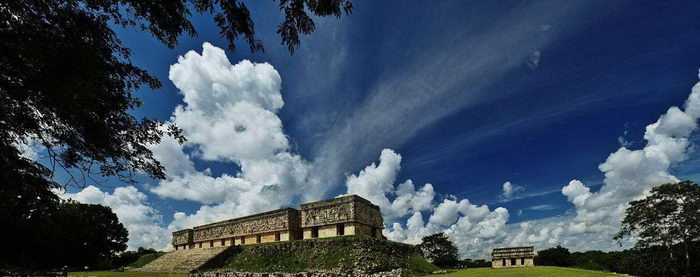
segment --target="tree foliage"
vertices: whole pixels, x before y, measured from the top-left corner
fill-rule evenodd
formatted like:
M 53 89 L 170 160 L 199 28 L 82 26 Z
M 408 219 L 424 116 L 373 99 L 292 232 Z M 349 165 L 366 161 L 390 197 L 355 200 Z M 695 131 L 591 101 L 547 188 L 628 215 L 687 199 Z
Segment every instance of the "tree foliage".
M 181 34 L 197 35 L 196 31 L 189 19 L 192 11 L 212 14 L 222 36 L 228 40 L 230 49 L 236 50 L 236 41 L 240 36 L 247 41 L 252 51 L 263 50 L 262 42 L 256 39 L 254 25 L 249 11 L 243 2 L 234 0 L 125 1 L 105 0 L 38 0 L 16 1 L 1 0 L 0 5 L 0 119 L 1 144 L 14 145 L 37 141 L 45 146 L 51 163 L 50 168 L 81 169 L 81 176 L 72 175 L 68 183 L 83 182 L 92 175 L 83 173 L 97 173 L 107 176 L 131 177 L 134 170 L 144 172 L 155 178 L 164 178 L 163 167 L 154 158 L 147 145 L 157 143 L 165 131 L 183 140 L 178 129 L 172 126 L 163 129 L 162 123 L 148 119 L 138 120 L 128 112 L 140 106 L 142 102 L 132 94 L 144 86 L 155 89 L 161 86 L 160 82 L 146 71 L 132 64 L 130 60 L 131 50 L 124 47 L 112 29 L 113 24 L 146 30 L 169 47 L 174 47 Z M 300 43 L 299 35 L 312 33 L 316 26 L 307 11 L 316 16 L 339 16 L 352 10 L 350 0 L 281 0 L 278 5 L 285 15 L 284 21 L 277 27 L 283 43 L 292 53 Z
M 25 233 L 20 235 L 28 239 L 22 240 L 23 244 L 7 241 L 6 244 L 14 247 L 3 247 L 1 251 L 3 255 L 0 261 L 0 269 L 18 269 L 21 273 L 22 269 L 43 270 L 60 268 L 64 266 L 74 269 L 86 267 L 95 268 L 105 261 L 114 259 L 117 253 L 125 250 L 128 236 L 128 232 L 109 207 L 91 204 L 83 204 L 71 201 L 63 201 L 56 210 L 42 218 L 42 222 L 36 222 L 31 229 L 23 229 Z
M 538 265 L 553 266 L 564 267 L 568 267 L 572 265 L 571 255 L 570 250 L 559 245 L 558 246 L 544 250 L 538 251 L 537 255 L 535 258 L 535 264 Z
M 573 252 L 569 254 L 570 267 L 613 272 L 634 276 L 651 277 L 666 276 L 671 277 L 685 275 L 684 271 L 678 269 L 683 269 L 685 265 L 680 261 L 672 261 L 669 257 L 667 248 L 663 246 L 652 246 L 645 248 L 636 248 L 619 251 L 613 251 L 609 252 L 597 251 Z M 691 242 L 689 255 L 691 259 L 700 259 L 700 242 Z M 672 245 L 671 249 L 677 256 L 684 252 L 684 246 L 680 244 Z M 544 263 L 538 260 L 541 252 L 558 248 L 560 247 L 544 250 L 539 252 L 535 259 L 536 265 L 556 265 L 556 263 Z M 700 266 L 694 264 L 689 271 L 693 277 L 692 273 L 700 272 Z M 561 247 L 567 251 L 558 250 L 555 252 L 562 253 L 568 252 L 568 249 Z
M 126 250 L 126 243 L 128 239 L 128 232 L 109 207 L 92 204 L 83 204 L 70 201 L 62 203 L 57 213 L 50 218 L 50 232 L 54 240 L 50 246 L 54 248 L 56 256 L 52 258 L 52 266 L 66 265 L 73 268 L 82 267 L 86 265 L 93 268 L 100 262 L 114 257 L 119 252 Z
M 418 246 L 421 250 L 425 259 L 437 266 L 445 268 L 454 268 L 460 263 L 458 250 L 454 243 L 448 239 L 448 237 L 443 233 L 436 233 L 422 238 L 422 242 Z
M 615 238 L 621 240 L 628 236 L 634 236 L 637 240 L 636 247 L 642 249 L 654 246 L 665 247 L 672 264 L 682 260 L 686 267 L 679 271 L 679 275 L 689 274 L 693 261 L 690 257 L 690 248 L 693 242 L 700 240 L 700 186 L 690 181 L 682 181 L 684 182 L 664 184 L 653 188 L 646 198 L 630 202 L 626 215 L 622 222 L 622 226 Z M 672 249 L 675 244 L 683 247 L 682 255 L 676 255 Z
M 132 251 L 126 251 L 122 252 L 117 256 L 113 259 L 106 262 L 105 269 L 120 268 L 132 265 L 135 262 L 140 258 L 145 255 L 156 255 L 162 253 L 155 250 L 156 249 L 140 247 L 136 251 L 130 250 Z
M 462 259 L 459 263 L 458 267 L 461 268 L 478 268 L 491 267 L 492 265 L 491 261 L 488 261 L 484 259 L 478 259 L 474 260 L 467 258 L 466 259 Z

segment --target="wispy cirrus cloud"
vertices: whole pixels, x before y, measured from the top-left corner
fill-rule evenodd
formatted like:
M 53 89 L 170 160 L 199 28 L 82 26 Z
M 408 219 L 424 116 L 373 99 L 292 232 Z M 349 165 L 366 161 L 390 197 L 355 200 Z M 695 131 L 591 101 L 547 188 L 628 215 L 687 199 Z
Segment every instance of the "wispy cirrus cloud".
M 524 208 L 525 210 L 529 210 L 542 211 L 552 210 L 556 209 L 556 207 L 552 205 L 547 204 L 543 204 L 541 205 L 537 205 Z
M 340 184 L 343 174 L 370 160 L 373 155 L 386 147 L 398 148 L 428 126 L 458 111 L 474 109 L 485 103 L 490 103 L 509 96 L 513 91 L 490 93 L 487 88 L 505 80 L 515 70 L 521 70 L 534 63 L 539 64 L 539 58 L 550 43 L 576 27 L 578 15 L 589 9 L 584 3 L 561 5 L 551 3 L 527 2 L 498 15 L 482 17 L 489 22 L 481 28 L 466 28 L 461 34 L 438 32 L 427 34 L 422 40 L 430 41 L 429 46 L 421 49 L 419 55 L 410 56 L 382 71 L 366 87 L 367 92 L 349 108 L 341 108 L 342 117 L 312 114 L 307 117 L 322 118 L 317 121 L 318 126 L 310 159 L 320 165 L 315 170 L 321 179 L 331 184 Z M 504 133 L 525 129 L 534 124 L 544 124 L 543 117 L 556 117 L 558 107 L 553 106 L 537 112 L 542 116 L 531 118 L 522 118 L 514 122 L 512 117 L 484 121 L 479 128 L 459 138 L 459 143 L 475 142 Z M 382 39 L 387 42 L 406 43 L 399 35 L 387 34 Z M 438 8 L 427 12 L 441 13 Z M 339 44 L 348 40 L 335 39 Z M 378 51 L 393 49 L 379 47 Z M 569 112 L 570 106 L 560 112 Z M 395 53 L 381 53 L 391 56 Z M 449 144 L 444 151 L 450 151 Z M 477 25 L 485 22 L 474 21 Z

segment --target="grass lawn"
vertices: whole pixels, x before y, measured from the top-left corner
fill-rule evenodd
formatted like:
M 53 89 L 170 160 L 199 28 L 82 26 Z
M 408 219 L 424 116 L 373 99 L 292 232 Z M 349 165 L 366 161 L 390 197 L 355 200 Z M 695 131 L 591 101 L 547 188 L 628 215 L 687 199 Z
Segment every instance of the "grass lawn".
M 131 276 L 152 277 L 185 277 L 189 275 L 185 274 L 165 273 L 132 272 L 125 272 L 103 271 L 98 271 L 94 272 L 72 272 L 67 276 L 74 277 L 122 277 Z
M 616 276 L 626 276 L 617 274 L 605 272 L 584 270 L 580 269 L 539 266 L 538 267 L 518 268 L 497 269 L 487 268 L 479 268 L 459 270 L 452 273 L 431 275 L 429 276 L 457 277 L 469 277 L 473 276 L 496 277 L 543 277 L 547 276 L 568 277 L 593 277 Z

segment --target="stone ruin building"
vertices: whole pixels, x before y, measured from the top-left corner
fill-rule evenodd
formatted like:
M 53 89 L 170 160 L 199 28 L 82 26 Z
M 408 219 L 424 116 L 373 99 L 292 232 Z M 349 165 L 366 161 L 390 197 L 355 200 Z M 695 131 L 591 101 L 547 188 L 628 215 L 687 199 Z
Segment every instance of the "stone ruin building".
M 383 220 L 378 206 L 365 199 L 355 195 L 350 195 L 332 199 L 303 204 L 300 206 L 300 210 L 289 208 L 280 209 L 203 225 L 173 232 L 172 244 L 175 250 L 181 250 L 199 248 L 209 248 L 236 245 L 319 238 L 349 235 L 361 235 L 382 238 Z
M 498 248 L 493 249 L 491 254 L 492 258 L 492 268 L 502 268 L 523 267 L 527 267 L 534 266 L 534 258 L 535 254 L 533 246 L 526 246 L 522 247 L 518 247 Z

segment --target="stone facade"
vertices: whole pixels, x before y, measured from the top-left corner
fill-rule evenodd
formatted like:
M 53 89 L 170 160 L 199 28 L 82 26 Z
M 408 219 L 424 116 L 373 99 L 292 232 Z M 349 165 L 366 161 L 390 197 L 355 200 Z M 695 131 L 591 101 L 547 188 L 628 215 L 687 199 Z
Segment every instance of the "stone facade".
M 301 226 L 303 230 L 303 239 L 330 237 L 342 235 L 363 235 L 382 238 L 383 220 L 378 206 L 365 199 L 355 195 L 349 195 L 332 199 L 309 203 L 301 205 Z
M 492 252 L 492 268 L 504 268 L 523 267 L 527 267 L 534 266 L 534 254 L 535 254 L 533 246 L 525 246 L 523 247 L 495 248 Z
M 181 250 L 197 248 L 208 248 L 246 244 L 252 244 L 303 239 L 329 237 L 344 235 L 362 235 L 382 238 L 383 220 L 378 206 L 374 205 L 369 201 L 356 195 L 350 195 L 333 199 L 309 203 L 301 205 L 301 211 L 290 208 L 276 210 L 248 216 L 203 225 L 188 229 L 173 232 L 172 244 L 176 250 Z
M 207 248 L 236 245 L 245 244 L 254 244 L 258 243 L 299 239 L 301 236 L 299 213 L 296 209 L 287 208 L 267 212 L 199 226 L 189 229 L 173 232 L 173 237 L 172 242 L 175 249 L 180 250 L 195 248 Z

